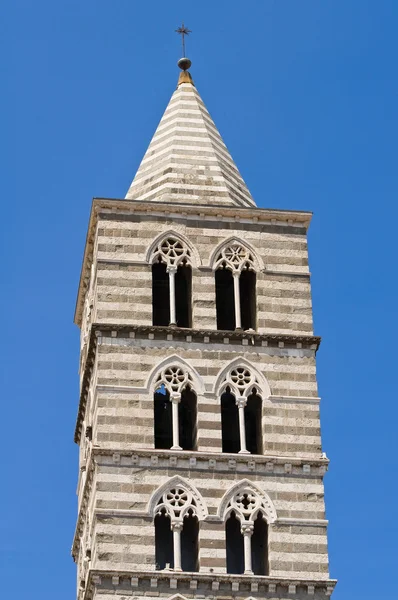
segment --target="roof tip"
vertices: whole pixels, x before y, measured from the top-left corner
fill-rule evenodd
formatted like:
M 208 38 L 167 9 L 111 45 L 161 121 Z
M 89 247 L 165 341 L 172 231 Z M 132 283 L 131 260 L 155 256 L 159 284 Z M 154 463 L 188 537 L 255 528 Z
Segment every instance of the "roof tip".
M 189 58 L 184 57 L 180 59 L 179 60 L 177 64 L 178 66 L 182 71 L 179 76 L 178 85 L 177 87 L 182 84 L 185 83 L 189 83 L 193 85 L 194 85 L 194 83 L 191 75 L 188 70 L 191 66 L 191 62 Z

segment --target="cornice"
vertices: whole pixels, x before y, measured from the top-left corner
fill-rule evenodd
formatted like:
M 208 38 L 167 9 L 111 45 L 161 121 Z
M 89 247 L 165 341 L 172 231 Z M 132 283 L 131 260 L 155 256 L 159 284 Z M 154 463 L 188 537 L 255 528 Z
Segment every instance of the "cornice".
M 81 494 L 81 498 L 72 548 L 72 554 L 76 559 L 78 540 L 84 520 L 97 458 L 103 458 L 108 459 L 107 464 L 135 469 L 143 469 L 186 470 L 190 473 L 196 470 L 200 472 L 206 471 L 214 474 L 233 473 L 243 477 L 254 475 L 265 477 L 275 476 L 313 478 L 323 478 L 328 469 L 329 461 L 325 454 L 318 458 L 296 457 L 266 454 L 262 455 L 249 455 L 193 451 L 179 451 L 155 449 L 142 449 L 126 451 L 92 446 L 85 468 L 86 472 L 86 480 Z M 147 512 L 131 510 L 100 510 L 96 512 L 102 515 L 105 511 L 108 516 L 137 517 L 148 517 Z M 276 524 L 296 524 L 301 526 L 310 525 L 326 526 L 327 520 L 289 519 L 279 518 Z M 214 520 L 215 516 L 209 516 L 207 520 Z
M 80 440 L 81 426 L 84 416 L 92 369 L 94 361 L 98 338 L 102 337 L 137 339 L 159 341 L 174 341 L 210 344 L 220 343 L 231 346 L 232 344 L 245 346 L 264 347 L 283 349 L 293 349 L 317 351 L 322 338 L 316 336 L 278 334 L 264 334 L 233 331 L 226 331 L 202 329 L 193 329 L 173 327 L 130 325 L 92 323 L 89 341 L 83 366 L 84 370 L 82 380 L 77 419 L 74 438 L 77 444 Z
M 160 587 L 166 595 L 170 589 L 170 595 L 177 594 L 188 594 L 202 598 L 207 595 L 213 597 L 232 597 L 237 594 L 248 599 L 254 592 L 255 596 L 273 594 L 278 596 L 283 593 L 287 595 L 305 594 L 312 598 L 316 594 L 327 596 L 331 596 L 338 580 L 333 579 L 299 578 L 291 578 L 267 576 L 177 572 L 171 571 L 131 571 L 90 569 L 88 573 L 86 587 L 82 595 L 82 600 L 91 600 L 95 589 L 102 587 L 120 594 L 139 588 L 154 592 Z
M 102 212 L 117 214 L 129 214 L 162 216 L 166 215 L 168 219 L 183 217 L 195 219 L 213 220 L 229 222 L 241 222 L 277 225 L 284 227 L 300 226 L 307 230 L 311 221 L 312 213 L 307 211 L 300 211 L 252 207 L 248 208 L 233 206 L 185 204 L 135 200 L 103 198 L 93 198 L 79 283 L 74 321 L 80 327 L 84 302 L 84 296 L 88 285 L 93 254 L 95 232 L 98 216 Z

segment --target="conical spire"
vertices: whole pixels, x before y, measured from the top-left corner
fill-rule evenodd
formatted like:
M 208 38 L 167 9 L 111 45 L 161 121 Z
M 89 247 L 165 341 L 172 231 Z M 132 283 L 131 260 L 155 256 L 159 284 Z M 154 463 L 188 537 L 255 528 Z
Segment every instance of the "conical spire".
M 193 82 L 191 75 L 187 70 L 191 64 L 188 58 L 179 60 L 179 65 L 183 70 L 180 76 L 177 88 L 172 97 L 161 120 L 125 198 L 161 202 L 172 202 L 205 205 L 220 205 L 246 207 L 255 205 L 250 193 L 206 108 Z

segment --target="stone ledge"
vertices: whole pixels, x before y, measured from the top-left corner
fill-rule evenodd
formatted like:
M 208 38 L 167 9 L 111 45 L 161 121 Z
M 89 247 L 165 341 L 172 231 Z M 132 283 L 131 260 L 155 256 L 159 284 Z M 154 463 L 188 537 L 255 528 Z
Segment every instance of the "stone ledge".
M 117 338 L 128 339 L 139 339 L 169 341 L 191 342 L 208 344 L 223 343 L 227 340 L 230 346 L 233 344 L 245 346 L 249 345 L 254 347 L 258 346 L 279 349 L 293 349 L 317 351 L 321 341 L 321 337 L 304 335 L 300 336 L 281 334 L 265 334 L 230 331 L 180 328 L 175 327 L 126 325 L 92 323 L 89 341 L 85 354 L 84 367 L 74 441 L 80 443 L 81 425 L 83 420 L 92 366 L 94 361 L 98 338 L 103 337 L 113 339 Z
M 322 579 L 302 578 L 302 579 L 254 575 L 208 574 L 167 571 L 110 571 L 89 569 L 86 586 L 81 595 L 81 600 L 91 600 L 94 590 L 100 588 L 111 592 L 131 595 L 131 590 L 139 591 L 143 596 L 152 589 L 158 588 L 165 595 L 173 596 L 177 592 L 192 598 L 221 597 L 230 596 L 238 591 L 240 596 L 248 598 L 253 594 L 264 597 L 276 595 L 280 598 L 308 595 L 310 597 L 316 594 L 321 597 L 330 597 L 338 580 L 330 579 Z
M 253 473 L 267 475 L 300 476 L 307 477 L 323 477 L 327 470 L 330 460 L 322 456 L 318 458 L 296 457 L 266 454 L 262 455 L 246 454 L 234 454 L 196 451 L 149 449 L 126 450 L 92 447 L 92 456 L 100 456 L 109 457 L 109 464 L 113 464 L 118 466 L 148 468 L 167 468 L 183 469 L 213 472 L 232 472 L 246 474 Z

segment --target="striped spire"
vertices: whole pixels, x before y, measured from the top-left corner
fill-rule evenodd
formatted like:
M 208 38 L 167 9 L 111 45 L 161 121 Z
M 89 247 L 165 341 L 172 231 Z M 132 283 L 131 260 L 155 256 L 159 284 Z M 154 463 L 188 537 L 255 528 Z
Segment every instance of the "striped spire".
M 188 71 L 184 71 L 180 76 L 179 84 L 170 101 L 149 146 L 126 196 L 126 199 L 147 200 L 159 202 L 172 202 L 205 205 L 220 205 L 246 207 L 256 205 L 233 160 L 195 87 Z

